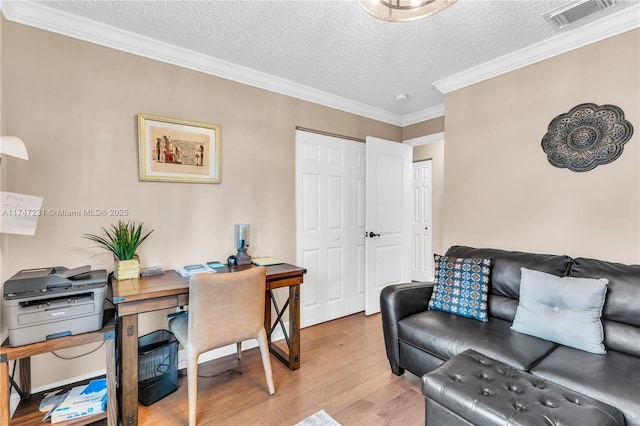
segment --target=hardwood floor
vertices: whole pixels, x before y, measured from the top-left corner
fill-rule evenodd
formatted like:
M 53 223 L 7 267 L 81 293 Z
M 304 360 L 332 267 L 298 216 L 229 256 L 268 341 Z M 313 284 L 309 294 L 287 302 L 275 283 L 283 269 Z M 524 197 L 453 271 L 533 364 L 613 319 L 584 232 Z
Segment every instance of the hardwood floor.
M 273 357 L 271 358 L 276 394 L 269 396 L 258 349 L 245 350 L 240 361 L 234 355 L 201 364 L 199 370 L 198 391 L 198 425 L 293 425 L 310 415 L 322 409 L 344 426 L 355 425 L 400 425 L 407 426 L 424 424 L 424 400 L 420 390 L 420 379 L 408 372 L 402 377 L 395 376 L 390 371 L 384 347 L 380 314 L 367 317 L 361 313 L 301 330 L 301 348 L 302 366 L 299 370 L 291 371 Z M 178 391 L 147 407 L 139 405 L 139 425 L 188 425 L 186 376 L 180 376 Z
M 269 395 L 258 348 L 244 351 L 241 361 L 234 355 L 201 364 L 199 370 L 200 377 L 198 381 L 198 425 L 229 425 L 233 426 L 260 425 L 292 426 L 312 414 L 322 409 L 344 426 L 359 425 L 373 426 L 382 425 L 412 426 L 424 424 L 424 400 L 420 388 L 420 379 L 408 372 L 399 378 L 390 372 L 384 346 L 380 314 L 367 317 L 360 313 L 301 330 L 301 346 L 302 368 L 293 372 L 272 356 L 271 361 L 276 391 L 274 396 Z M 139 426 L 188 426 L 186 376 L 180 376 L 178 390 L 150 406 L 139 405 Z M 42 425 L 43 414 L 37 410 L 43 395 L 39 393 L 21 402 L 10 426 L 29 426 Z M 105 426 L 107 420 L 100 420 L 90 426 Z

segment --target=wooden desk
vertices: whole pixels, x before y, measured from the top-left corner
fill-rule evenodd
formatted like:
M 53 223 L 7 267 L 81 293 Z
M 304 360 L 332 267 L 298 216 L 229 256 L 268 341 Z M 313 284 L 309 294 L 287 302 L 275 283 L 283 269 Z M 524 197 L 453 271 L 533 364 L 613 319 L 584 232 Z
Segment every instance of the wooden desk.
M 66 336 L 31 344 L 15 347 L 10 347 L 7 339 L 0 348 L 0 425 L 9 425 L 10 403 L 9 373 L 8 368 L 9 360 L 20 360 L 20 382 L 21 390 L 29 396 L 31 392 L 30 357 L 41 354 L 85 344 L 104 341 L 106 346 L 107 408 L 106 418 L 108 426 L 117 426 L 118 412 L 116 393 L 115 346 L 115 327 L 112 320 L 100 330 L 71 336 Z M 106 417 L 103 415 L 99 417 L 92 416 L 91 421 Z M 37 424 L 42 424 L 40 420 Z M 65 422 L 59 424 L 65 425 Z
M 138 425 L 138 314 L 163 309 L 188 305 L 189 291 L 189 279 L 180 277 L 175 271 L 166 271 L 164 275 L 124 280 L 113 280 L 113 299 L 118 319 L 118 346 L 120 354 L 119 394 L 122 426 Z M 265 291 L 265 326 L 268 336 L 270 351 L 292 370 L 300 368 L 300 312 L 299 307 L 300 289 L 306 269 L 287 264 L 280 264 L 267 267 Z M 289 348 L 288 354 L 271 344 L 271 335 L 278 323 L 282 326 Z M 281 309 L 277 306 L 272 289 L 289 287 L 289 298 Z M 232 272 L 252 267 L 252 265 L 220 268 L 216 273 Z M 288 306 L 289 312 L 289 331 L 288 337 L 281 318 Z M 276 321 L 272 323 L 270 306 L 273 301 L 277 315 Z

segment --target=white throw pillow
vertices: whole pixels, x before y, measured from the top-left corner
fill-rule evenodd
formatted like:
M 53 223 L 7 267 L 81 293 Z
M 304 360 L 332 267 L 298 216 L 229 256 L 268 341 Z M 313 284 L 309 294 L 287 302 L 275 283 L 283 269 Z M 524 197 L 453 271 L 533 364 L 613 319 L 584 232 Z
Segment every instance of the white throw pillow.
M 605 354 L 604 333 L 601 318 L 608 282 L 606 278 L 597 279 L 566 277 L 561 277 L 538 271 L 521 268 L 520 299 L 515 318 L 511 327 L 512 330 L 596 354 Z

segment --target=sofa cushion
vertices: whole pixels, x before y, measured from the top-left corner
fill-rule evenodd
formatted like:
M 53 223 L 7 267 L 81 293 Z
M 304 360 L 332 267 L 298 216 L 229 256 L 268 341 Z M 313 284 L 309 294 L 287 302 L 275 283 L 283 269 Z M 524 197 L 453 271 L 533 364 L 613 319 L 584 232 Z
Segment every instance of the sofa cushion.
M 490 285 L 488 305 L 488 315 L 510 321 L 514 319 L 517 307 L 517 299 L 519 299 L 520 275 L 520 268 L 524 267 L 552 274 L 558 276 L 562 276 L 568 273 L 572 259 L 567 256 L 529 253 L 485 248 L 477 248 L 462 246 L 451 246 L 444 255 L 455 257 L 487 258 L 492 260 Z
M 593 278 L 606 277 L 609 281 L 607 300 L 604 307 L 603 318 L 640 327 L 640 316 L 638 313 L 638 305 L 637 301 L 640 300 L 640 265 L 627 265 L 584 258 L 576 258 L 572 264 L 569 276 L 581 278 Z
M 491 260 L 476 258 L 459 258 L 436 255 L 434 256 L 435 266 L 434 290 L 428 305 L 428 309 L 435 309 L 487 322 L 487 299 Z
M 560 346 L 551 353 L 536 366 L 531 371 L 534 375 L 569 388 L 616 407 L 624 414 L 627 426 L 640 426 L 640 359 L 620 352 L 610 350 L 604 355 L 597 355 L 564 346 Z
M 570 276 L 575 277 L 587 278 L 606 277 L 609 281 L 606 299 L 603 311 L 602 320 L 605 331 L 605 347 L 615 350 L 640 357 L 640 316 L 638 312 L 638 300 L 640 300 L 640 265 L 629 265 L 584 258 L 576 258 L 571 268 Z
M 608 280 L 604 278 L 598 279 L 566 277 L 559 277 L 542 272 L 521 268 L 521 280 L 519 304 L 513 324 L 511 328 L 516 331 L 597 354 L 607 353 L 603 344 L 604 332 L 600 319 L 607 289 Z
M 640 358 L 640 332 L 640 328 L 619 322 L 603 320 L 605 338 L 604 342 L 605 346 L 608 350 L 615 350 L 621 352 Z
M 527 370 L 546 354 L 557 346 L 555 343 L 512 331 L 510 328 L 511 322 L 493 318 L 488 322 L 482 322 L 436 310 L 428 310 L 400 320 L 398 326 L 398 337 L 400 341 L 414 346 L 443 360 L 447 360 L 468 349 L 473 349 L 495 359 L 509 364 L 523 370 Z

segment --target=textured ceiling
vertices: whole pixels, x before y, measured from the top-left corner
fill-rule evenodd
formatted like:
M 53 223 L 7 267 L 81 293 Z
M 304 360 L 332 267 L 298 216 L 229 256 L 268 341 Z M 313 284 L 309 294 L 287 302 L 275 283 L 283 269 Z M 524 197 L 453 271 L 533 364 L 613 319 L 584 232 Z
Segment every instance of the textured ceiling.
M 38 1 L 42 5 L 223 60 L 389 112 L 403 116 L 441 105 L 444 97 L 431 83 L 558 35 L 562 32 L 554 29 L 541 15 L 569 1 L 499 0 L 462 0 L 439 14 L 412 22 L 392 23 L 377 20 L 362 10 L 356 0 L 321 1 L 81 1 Z M 410 98 L 404 103 L 395 102 L 394 97 L 402 92 Z M 583 25 L 578 22 L 564 32 Z

